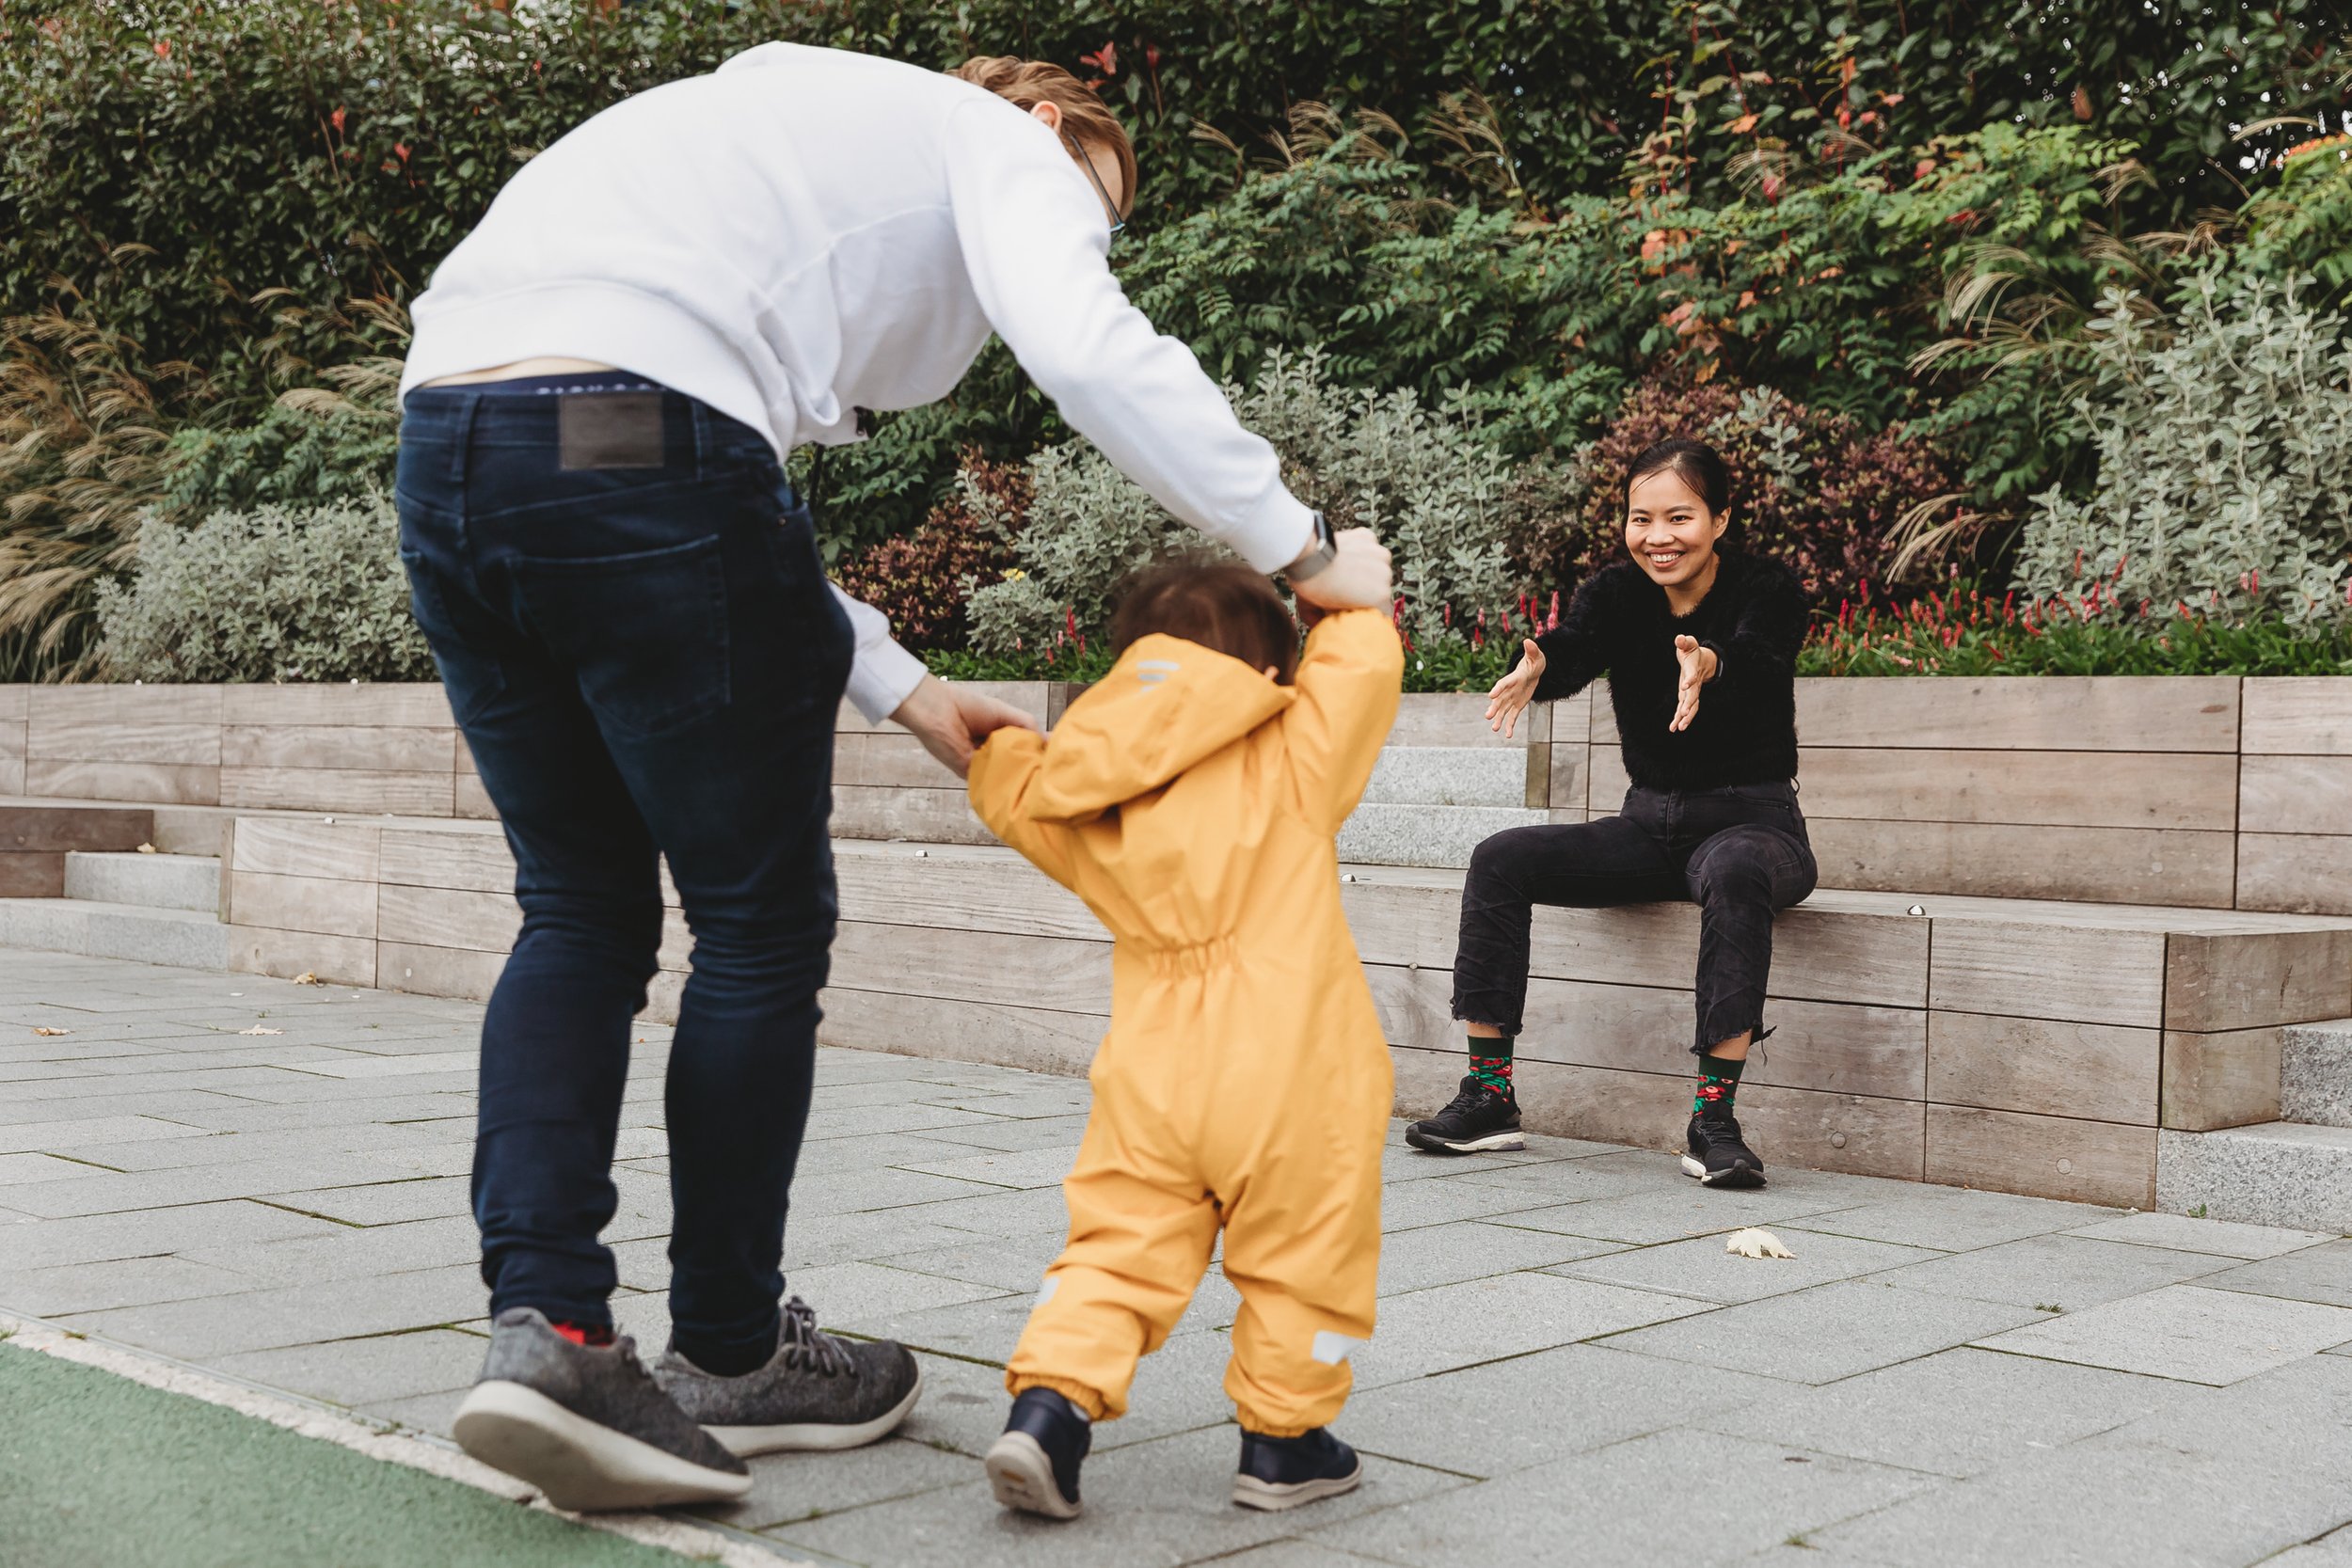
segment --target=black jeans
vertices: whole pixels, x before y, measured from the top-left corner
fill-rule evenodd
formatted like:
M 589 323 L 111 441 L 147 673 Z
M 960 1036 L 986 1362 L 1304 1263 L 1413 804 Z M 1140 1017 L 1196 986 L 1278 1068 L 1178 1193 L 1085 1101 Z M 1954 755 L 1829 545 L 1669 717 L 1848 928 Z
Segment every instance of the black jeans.
M 396 483 L 403 562 L 453 708 L 513 850 L 523 926 L 486 1009 L 472 1192 L 493 1312 L 524 1305 L 586 1326 L 607 1325 L 615 1263 L 598 1236 L 617 1206 L 611 1168 L 628 1069 L 632 1017 L 644 1007 L 664 924 L 657 859 L 665 856 L 695 942 L 668 1065 L 665 1105 L 673 1202 L 671 1316 L 682 1352 L 732 1360 L 775 1342 L 786 1201 L 810 1102 L 818 1007 L 837 911 L 827 830 L 834 727 L 851 657 L 850 626 L 828 593 L 806 511 L 794 500 L 765 438 L 707 406 L 669 391 L 550 395 L 470 387 L 414 391 L 406 400 Z
M 1585 908 L 1688 899 L 1702 907 L 1697 965 L 1695 1053 L 1750 1030 L 1761 1037 L 1774 913 L 1805 898 L 1816 886 L 1817 867 L 1792 784 L 1774 784 L 1683 792 L 1630 788 L 1618 816 L 1581 824 L 1531 826 L 1495 833 L 1475 849 L 1464 886 L 1454 977 L 1454 1014 L 1457 1020 L 1492 1024 L 1513 1037 L 1521 1030 L 1529 964 L 1531 909 L 1535 904 Z

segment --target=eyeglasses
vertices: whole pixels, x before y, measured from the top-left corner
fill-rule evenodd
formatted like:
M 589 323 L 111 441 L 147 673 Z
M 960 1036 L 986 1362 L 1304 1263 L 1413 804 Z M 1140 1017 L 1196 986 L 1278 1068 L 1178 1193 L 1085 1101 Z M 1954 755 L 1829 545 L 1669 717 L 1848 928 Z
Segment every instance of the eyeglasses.
M 1109 237 L 1114 242 L 1127 225 L 1110 198 L 1089 156 L 1074 139 L 1064 132 L 1062 138 L 1075 160 L 1096 190 L 1110 221 Z

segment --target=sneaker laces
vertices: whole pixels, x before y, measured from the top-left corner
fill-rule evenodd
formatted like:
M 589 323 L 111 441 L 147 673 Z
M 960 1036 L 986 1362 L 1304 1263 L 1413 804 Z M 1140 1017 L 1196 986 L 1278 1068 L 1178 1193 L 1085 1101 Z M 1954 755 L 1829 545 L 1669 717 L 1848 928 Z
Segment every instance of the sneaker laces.
M 1732 1144 L 1744 1148 L 1744 1141 L 1736 1118 L 1729 1117 L 1715 1118 L 1702 1115 L 1695 1119 L 1700 1137 L 1710 1148 Z
M 815 1310 L 796 1294 L 783 1307 L 781 1334 L 785 1365 L 791 1370 L 808 1370 L 828 1377 L 846 1372 L 854 1377 L 859 1371 L 854 1358 L 838 1339 L 817 1329 Z
M 1473 1081 L 1468 1086 L 1460 1090 L 1440 1115 L 1445 1116 L 1459 1112 L 1469 1112 L 1483 1106 L 1490 1100 L 1507 1099 L 1506 1095 Z

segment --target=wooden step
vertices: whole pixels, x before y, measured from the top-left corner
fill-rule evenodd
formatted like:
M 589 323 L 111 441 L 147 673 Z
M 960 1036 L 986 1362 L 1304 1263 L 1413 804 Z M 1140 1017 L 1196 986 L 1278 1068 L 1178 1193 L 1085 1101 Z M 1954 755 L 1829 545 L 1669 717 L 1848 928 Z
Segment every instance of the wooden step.
M 0 898 L 63 897 L 67 858 L 72 852 L 133 851 L 151 840 L 154 830 L 153 812 L 139 808 L 12 803 L 0 806 Z

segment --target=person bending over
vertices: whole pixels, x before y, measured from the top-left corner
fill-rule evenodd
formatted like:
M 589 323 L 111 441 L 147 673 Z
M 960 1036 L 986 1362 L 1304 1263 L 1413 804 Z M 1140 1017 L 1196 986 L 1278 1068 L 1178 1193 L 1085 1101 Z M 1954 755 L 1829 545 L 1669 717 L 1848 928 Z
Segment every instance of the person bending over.
M 1174 565 L 1146 577 L 1114 621 L 1115 668 L 1071 707 L 1050 739 L 1009 728 L 993 733 L 973 760 L 969 789 L 977 813 L 1000 837 L 1081 897 L 1113 934 L 1112 1018 L 1090 1071 L 1094 1101 L 1074 1169 L 1064 1183 L 1071 1228 L 1007 1370 L 1011 1417 L 985 1462 L 999 1503 L 1054 1518 L 1074 1517 L 1091 1422 L 1122 1414 L 1139 1357 L 1160 1347 L 1184 1310 L 1223 1230 L 1225 1274 L 1242 1296 L 1225 1383 L 1244 1429 L 1234 1502 L 1277 1511 L 1352 1489 L 1362 1476 L 1355 1451 L 1327 1432 L 1352 1386 L 1347 1354 L 1374 1330 L 1382 1153 L 1393 1086 L 1386 1038 L 1341 907 L 1334 836 L 1364 787 L 1397 709 L 1404 655 L 1388 615 L 1359 609 L 1322 617 L 1299 655 L 1295 626 L 1264 578 L 1240 567 Z
M 978 737 L 1027 718 L 971 687 L 944 684 L 889 637 L 886 618 L 827 583 L 809 511 L 784 467 L 796 449 L 857 441 L 872 410 L 907 410 L 947 398 L 993 332 L 1067 422 L 1175 515 L 1324 605 L 1386 605 L 1390 566 L 1368 530 L 1337 533 L 1283 487 L 1277 452 L 1241 426 L 1215 380 L 1127 301 L 1106 258 L 1137 188 L 1129 136 L 1093 89 L 1048 63 L 984 56 L 946 74 L 855 53 L 771 42 L 603 109 L 523 164 L 414 304 L 396 485 L 402 561 L 453 714 L 514 853 L 522 924 L 485 1013 L 472 1196 L 493 1328 L 481 1379 L 452 1421 L 459 1444 L 569 1509 L 642 1508 L 740 1498 L 753 1485 L 744 1454 L 871 1443 L 897 1428 L 919 1397 L 920 1365 L 902 1345 L 823 1334 L 810 1307 L 785 1295 L 782 1241 L 812 1095 L 817 1027 L 839 907 L 827 832 L 835 715 L 844 693 L 868 720 L 893 719 L 960 776 Z M 613 1327 L 612 1161 L 633 1037 L 662 939 L 665 863 L 693 941 L 666 1069 L 671 1344 L 647 1366 Z
M 1793 670 L 1810 610 L 1799 582 L 1784 565 L 1728 547 L 1733 499 L 1724 460 L 1703 442 L 1677 438 L 1650 447 L 1630 465 L 1626 483 L 1626 545 L 1631 560 L 1605 567 L 1583 585 L 1557 628 L 1525 643 L 1519 662 L 1490 691 L 1487 719 L 1507 736 L 1530 701 L 1569 697 L 1606 672 L 1631 785 L 1617 816 L 1585 823 L 1525 827 L 1494 834 L 1476 848 L 1465 881 L 1454 976 L 1454 1016 L 1466 1024 L 1471 1069 L 1448 1107 L 1406 1130 L 1412 1146 L 1449 1155 L 1524 1147 L 1511 1071 L 1528 980 L 1532 905 L 1592 908 L 1686 898 L 1701 907 L 1696 978 L 1696 1083 L 1683 1169 L 1708 1186 L 1751 1187 L 1764 1183 L 1764 1164 L 1742 1139 L 1734 1103 L 1749 1049 L 1771 1032 L 1762 1026 L 1774 915 L 1812 893 L 1818 871 L 1797 800 Z

